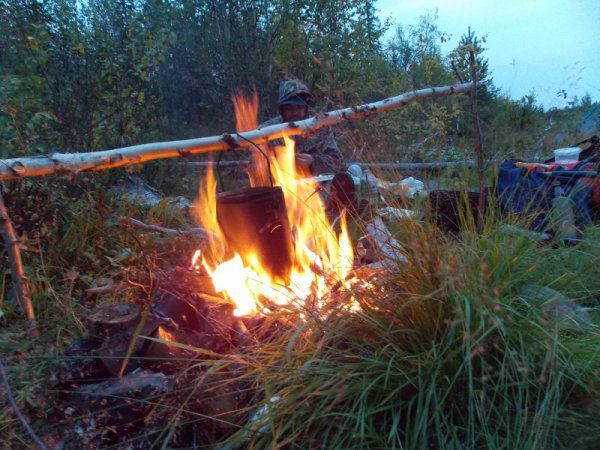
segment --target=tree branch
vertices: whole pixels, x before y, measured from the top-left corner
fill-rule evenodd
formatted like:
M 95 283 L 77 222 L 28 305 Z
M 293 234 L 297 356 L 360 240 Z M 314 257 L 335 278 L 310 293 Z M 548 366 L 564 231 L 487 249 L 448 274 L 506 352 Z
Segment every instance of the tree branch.
M 403 106 L 414 101 L 469 92 L 473 86 L 470 82 L 450 86 L 429 88 L 406 93 L 376 102 L 337 110 L 315 116 L 302 121 L 285 123 L 237 134 L 233 133 L 195 139 L 145 144 L 116 149 L 83 153 L 53 153 L 41 156 L 14 158 L 0 160 L 0 180 L 18 179 L 25 177 L 40 176 L 58 173 L 68 173 L 92 170 L 102 170 L 132 165 L 165 158 L 185 157 L 215 151 L 225 151 L 242 149 L 251 145 L 248 140 L 258 144 L 265 144 L 271 140 L 281 138 L 284 134 L 289 135 L 305 134 L 348 120 L 355 120 Z
M 200 237 L 216 237 L 212 232 L 204 228 L 198 227 L 183 229 L 173 229 L 145 223 L 136 219 L 124 216 L 120 216 L 118 220 L 121 225 L 125 224 L 129 224 L 142 229 L 169 235 L 196 235 Z
M 457 78 L 457 81 L 461 83 L 465 83 L 464 82 L 457 68 L 454 60 L 451 60 L 451 66 L 456 78 Z

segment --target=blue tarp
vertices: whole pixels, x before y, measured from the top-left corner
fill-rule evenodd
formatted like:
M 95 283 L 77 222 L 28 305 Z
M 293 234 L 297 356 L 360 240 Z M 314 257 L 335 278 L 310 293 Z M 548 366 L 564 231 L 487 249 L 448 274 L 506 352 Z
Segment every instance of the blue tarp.
M 565 195 L 573 200 L 576 225 L 580 228 L 587 226 L 591 221 L 588 204 L 591 193 L 590 187 L 579 180 L 575 181 L 569 177 L 560 177 L 561 168 L 556 168 L 551 178 L 545 173 L 535 171 L 529 172 L 525 169 L 513 165 L 519 160 L 506 160 L 501 164 L 498 176 L 497 193 L 502 207 L 505 212 L 526 215 L 532 214 L 535 218 L 529 227 L 536 231 L 548 231 L 550 224 L 551 201 L 554 195 L 554 188 L 553 184 L 557 179 L 563 188 Z

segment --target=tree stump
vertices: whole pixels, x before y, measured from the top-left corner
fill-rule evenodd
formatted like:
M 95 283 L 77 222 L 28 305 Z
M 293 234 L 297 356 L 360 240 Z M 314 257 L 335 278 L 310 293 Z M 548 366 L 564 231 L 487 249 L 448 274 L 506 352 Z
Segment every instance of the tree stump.
M 139 322 L 140 318 L 140 310 L 136 305 L 130 304 L 118 304 L 116 305 L 103 305 L 93 310 L 87 317 L 90 334 L 99 337 L 106 337 L 125 330 Z

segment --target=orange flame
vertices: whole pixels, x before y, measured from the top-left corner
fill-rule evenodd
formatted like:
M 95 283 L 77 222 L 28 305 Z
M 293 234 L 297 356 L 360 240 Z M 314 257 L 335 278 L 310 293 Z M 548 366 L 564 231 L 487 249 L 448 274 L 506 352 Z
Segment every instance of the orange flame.
M 232 98 L 236 121 L 236 132 L 242 132 L 252 130 L 258 128 L 258 114 L 259 102 L 257 92 L 254 90 L 251 97 L 245 97 L 241 91 Z M 266 186 L 270 186 L 270 181 L 268 175 L 268 165 L 264 155 L 256 147 L 252 147 L 251 152 L 252 164 L 247 171 L 251 187 Z
M 200 189 L 200 195 L 196 207 L 199 222 L 220 239 L 210 239 L 205 250 L 194 255 L 192 266 L 198 269 L 200 260 L 212 279 L 216 289 L 235 304 L 235 315 L 243 316 L 261 313 L 271 304 L 284 305 L 314 299 L 318 305 L 323 306 L 325 297 L 332 285 L 339 282 L 346 283 L 346 278 L 352 267 L 353 251 L 347 230 L 345 217 L 341 217 L 341 234 L 337 234 L 330 224 L 324 203 L 317 191 L 318 185 L 311 179 L 305 179 L 296 167 L 294 140 L 284 136 L 284 145 L 270 151 L 271 174 L 275 185 L 283 187 L 288 218 L 293 232 L 295 257 L 289 283 L 282 285 L 280 281 L 272 279 L 268 271 L 261 265 L 258 256 L 251 254 L 229 256 L 226 240 L 217 222 L 214 174 L 209 171 Z M 256 123 L 258 100 L 256 94 L 249 100 L 239 95 L 234 98 L 237 128 Z M 252 186 L 260 185 L 258 178 L 252 176 L 262 169 L 259 162 L 266 160 L 261 156 L 253 157 L 252 167 L 248 174 Z M 245 113 L 254 117 L 242 117 Z

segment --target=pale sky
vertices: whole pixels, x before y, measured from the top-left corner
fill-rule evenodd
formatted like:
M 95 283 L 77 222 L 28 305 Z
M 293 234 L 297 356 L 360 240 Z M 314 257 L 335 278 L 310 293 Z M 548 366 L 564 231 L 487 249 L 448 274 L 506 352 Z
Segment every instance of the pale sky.
M 446 53 L 457 46 L 460 37 L 470 26 L 479 36 L 487 35 L 486 52 L 494 83 L 505 94 L 517 99 L 535 90 L 538 101 L 546 108 L 565 106 L 574 96 L 582 97 L 587 91 L 594 101 L 600 101 L 600 0 L 386 0 L 378 0 L 376 4 L 382 19 L 390 18 L 395 22 L 408 26 L 418 23 L 418 18 L 428 12 L 438 12 L 438 28 L 450 35 L 450 41 L 442 45 L 442 51 Z M 568 94 L 567 101 L 555 94 L 563 88 Z

